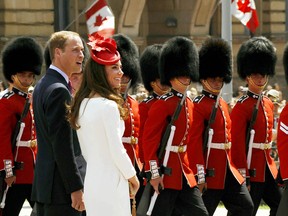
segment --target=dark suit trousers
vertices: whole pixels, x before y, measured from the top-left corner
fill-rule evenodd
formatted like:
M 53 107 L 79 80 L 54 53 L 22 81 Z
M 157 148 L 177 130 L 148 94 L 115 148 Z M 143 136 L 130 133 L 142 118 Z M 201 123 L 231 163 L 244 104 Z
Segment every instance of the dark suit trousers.
M 82 214 L 82 213 L 76 210 L 71 207 L 71 204 L 52 204 L 54 205 L 43 204 L 36 202 L 37 212 L 37 216 L 81 216 Z

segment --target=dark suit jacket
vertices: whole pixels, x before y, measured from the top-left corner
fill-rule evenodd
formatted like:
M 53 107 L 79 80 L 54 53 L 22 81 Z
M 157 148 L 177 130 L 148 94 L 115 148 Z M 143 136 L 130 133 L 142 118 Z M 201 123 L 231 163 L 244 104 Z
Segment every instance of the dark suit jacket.
M 38 202 L 48 204 L 58 204 L 71 203 L 71 198 L 70 194 L 75 191 L 79 190 L 83 188 L 83 182 L 80 175 L 75 158 L 75 152 L 73 144 L 73 132 L 69 124 L 66 119 L 66 108 L 65 104 L 71 100 L 71 96 L 68 89 L 68 85 L 63 77 L 57 72 L 49 68 L 46 73 L 35 87 L 33 95 L 33 106 L 38 145 L 38 152 L 36 162 L 34 179 L 32 191 L 32 199 Z

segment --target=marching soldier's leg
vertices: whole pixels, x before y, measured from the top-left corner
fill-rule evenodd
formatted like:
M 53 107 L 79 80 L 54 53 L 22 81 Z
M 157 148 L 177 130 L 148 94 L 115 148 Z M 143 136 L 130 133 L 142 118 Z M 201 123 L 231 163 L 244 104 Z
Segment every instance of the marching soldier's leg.
M 208 190 L 204 192 L 202 196 L 202 198 L 207 209 L 210 215 L 212 216 L 216 210 L 217 207 L 220 201 L 224 191 L 222 190 L 210 189 L 206 189 Z
M 275 216 L 281 199 L 283 191 L 282 190 L 277 184 L 270 172 L 266 172 L 265 185 L 264 193 L 263 195 L 263 199 L 265 202 L 270 208 L 270 216 Z M 288 213 L 288 212 L 286 213 L 287 215 Z
M 196 186 L 192 188 L 187 184 L 186 180 L 184 181 L 183 182 L 183 188 L 179 193 L 177 200 L 175 204 L 175 207 L 172 215 L 175 216 L 179 216 L 183 215 L 188 216 L 192 216 L 196 215 L 199 216 L 207 216 L 209 215 L 207 210 L 202 199 L 200 191 L 198 187 Z
M 250 195 L 253 201 L 254 207 L 253 214 L 251 215 L 255 216 L 259 207 L 264 191 L 265 183 L 259 182 L 251 182 L 250 185 L 251 183 Z
M 245 184 L 240 185 L 233 176 L 231 172 L 229 170 L 227 173 L 225 188 L 225 192 L 223 196 L 222 200 L 225 206 L 229 212 L 229 215 L 234 216 L 251 216 L 253 212 L 254 205 L 248 190 Z
M 25 185 L 20 184 L 16 184 L 9 188 L 6 198 L 5 205 L 5 206 L 3 210 L 3 216 L 18 216 L 21 210 L 23 204 L 26 198 L 25 189 Z
M 180 191 L 171 189 L 164 189 L 158 196 L 154 207 L 152 212 L 152 216 L 171 216 L 172 214 L 175 203 L 176 200 Z
M 276 216 L 286 216 L 288 211 L 288 204 L 287 206 L 288 200 L 288 189 L 286 185 L 282 195 L 281 201 L 280 201 Z

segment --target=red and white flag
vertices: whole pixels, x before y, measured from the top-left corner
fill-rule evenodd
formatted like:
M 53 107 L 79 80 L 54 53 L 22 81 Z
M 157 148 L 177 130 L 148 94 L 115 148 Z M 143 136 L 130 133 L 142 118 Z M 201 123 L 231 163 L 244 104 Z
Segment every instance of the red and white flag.
M 244 25 L 253 33 L 255 32 L 257 27 L 258 27 L 259 23 L 257 15 L 256 8 L 254 0 L 232 0 L 231 8 L 231 12 L 233 16 L 234 16 L 241 21 L 242 24 Z
M 113 35 L 114 34 L 115 26 L 115 19 L 113 14 L 111 10 L 108 6 L 105 0 L 96 0 L 86 11 L 85 13 L 86 17 L 86 22 L 89 34 L 92 35 L 97 32 L 99 34 L 105 37 L 109 37 Z

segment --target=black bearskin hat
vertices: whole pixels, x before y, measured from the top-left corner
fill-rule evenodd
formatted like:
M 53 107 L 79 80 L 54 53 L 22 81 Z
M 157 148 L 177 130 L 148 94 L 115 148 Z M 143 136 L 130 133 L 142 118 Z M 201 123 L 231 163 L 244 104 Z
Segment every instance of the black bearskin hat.
M 122 68 L 123 73 L 131 78 L 131 87 L 134 87 L 140 80 L 140 73 L 139 54 L 138 49 L 135 43 L 127 36 L 123 34 L 116 34 L 112 36 L 114 40 L 115 40 L 117 45 L 117 49 L 120 54 L 121 58 Z
M 283 55 L 283 63 L 285 75 L 286 82 L 288 83 L 288 42 L 285 46 L 284 52 Z
M 199 52 L 199 75 L 200 80 L 203 79 L 221 77 L 225 83 L 229 83 L 231 81 L 232 77 L 232 54 L 231 47 L 228 42 L 220 38 L 208 38 L 203 44 Z
M 249 76 L 254 73 L 258 73 L 262 75 L 275 76 L 275 67 L 277 59 L 276 53 L 276 49 L 270 40 L 262 36 L 259 37 L 254 37 L 248 40 L 242 44 L 239 50 L 237 57 L 237 70 L 238 74 L 241 79 L 245 80 L 247 76 Z
M 187 38 L 180 36 L 175 36 L 164 43 L 164 44 L 161 50 L 160 60 L 159 64 L 159 68 L 161 83 L 165 85 L 171 86 L 170 80 L 176 77 L 183 76 L 189 76 L 193 82 L 198 81 L 199 75 L 199 58 L 197 49 L 193 41 Z
M 161 44 L 156 44 L 146 47 L 145 49 L 141 55 L 140 59 L 140 63 L 142 79 L 144 86 L 146 89 L 146 90 L 150 92 L 154 90 L 153 89 L 150 84 L 150 82 L 157 80 L 155 79 L 160 79 L 159 71 L 159 67 L 158 67 L 161 50 L 161 49 L 163 45 Z
M 41 47 L 32 37 L 24 37 L 19 37 L 10 41 L 6 45 L 3 49 L 2 55 L 3 71 L 5 77 L 9 82 L 13 83 L 11 76 L 19 72 L 27 71 L 31 71 L 36 75 L 40 75 L 43 61 L 43 56 Z

